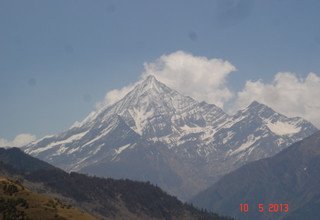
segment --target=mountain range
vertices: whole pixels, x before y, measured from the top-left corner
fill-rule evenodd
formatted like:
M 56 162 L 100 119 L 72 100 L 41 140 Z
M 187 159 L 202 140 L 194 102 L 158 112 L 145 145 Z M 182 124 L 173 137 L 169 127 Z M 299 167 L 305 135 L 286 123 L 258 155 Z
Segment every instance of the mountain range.
M 253 102 L 246 108 L 233 115 L 229 115 L 216 105 L 198 101 L 188 96 L 183 95 L 158 81 L 154 76 L 150 75 L 116 103 L 106 106 L 89 114 L 82 122 L 76 123 L 70 128 L 58 134 L 45 137 L 24 147 L 24 151 L 29 154 L 67 171 L 75 171 L 104 177 L 127 178 L 134 180 L 149 181 L 183 200 L 187 200 L 213 184 L 226 174 L 252 161 L 272 156 L 294 143 L 316 132 L 317 128 L 307 121 L 299 117 L 289 118 L 258 102 Z
M 252 162 L 226 175 L 213 185 L 193 198 L 192 203 L 199 207 L 211 210 L 219 210 L 220 213 L 235 217 L 237 219 L 246 219 L 269 220 L 277 219 L 290 220 L 299 220 L 303 219 L 310 220 L 315 220 L 319 219 L 320 213 L 320 172 L 320 131 L 305 139 L 294 144 L 272 157 Z M 249 208 L 248 212 L 240 212 L 240 204 L 248 204 Z M 278 204 L 278 212 L 269 212 L 269 206 L 273 204 Z M 259 204 L 264 205 L 264 211 L 259 213 Z M 287 212 L 283 206 L 287 204 Z M 283 208 L 281 212 L 280 204 Z M 273 207 L 271 211 L 275 211 Z

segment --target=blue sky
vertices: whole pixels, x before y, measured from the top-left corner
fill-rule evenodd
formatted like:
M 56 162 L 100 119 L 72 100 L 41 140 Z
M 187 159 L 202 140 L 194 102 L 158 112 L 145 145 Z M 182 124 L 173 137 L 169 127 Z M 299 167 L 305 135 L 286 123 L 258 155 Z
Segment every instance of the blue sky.
M 237 96 L 238 92 L 243 91 L 248 80 L 256 81 L 261 79 L 266 89 L 271 85 L 277 73 L 285 71 L 296 74 L 301 83 L 305 83 L 310 72 L 316 73 L 315 77 L 319 76 L 320 70 L 320 1 L 278 0 L 261 1 L 247 0 L 191 0 L 159 1 L 154 0 L 118 1 L 98 0 L 92 1 L 56 0 L 52 1 L 42 0 L 0 0 L 0 138 L 11 140 L 18 134 L 29 133 L 38 137 L 58 132 L 71 126 L 74 121 L 83 119 L 94 108 L 96 103 L 103 100 L 107 91 L 123 87 L 138 80 L 143 71 L 145 62 L 151 63 L 163 55 L 181 51 L 210 59 L 219 58 L 228 61 L 238 70 L 227 76 L 227 87 Z M 309 81 L 316 81 L 319 79 L 310 77 Z M 260 100 L 268 100 L 262 94 Z M 289 80 L 281 75 L 281 80 Z M 316 90 L 307 94 L 314 94 Z

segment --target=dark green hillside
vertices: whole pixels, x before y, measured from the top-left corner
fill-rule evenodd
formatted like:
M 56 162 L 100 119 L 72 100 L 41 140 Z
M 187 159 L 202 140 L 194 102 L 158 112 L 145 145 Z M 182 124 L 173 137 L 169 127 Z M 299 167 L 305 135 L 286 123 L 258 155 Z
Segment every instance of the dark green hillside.
M 51 170 L 58 169 L 53 166 L 45 162 L 40 160 L 36 160 L 33 157 L 26 154 L 19 149 L 17 148 L 12 148 L 8 149 L 0 148 L 0 162 L 7 164 L 14 168 L 18 171 L 28 172 L 32 172 L 38 170 Z
M 18 176 L 26 181 L 33 183 L 41 183 L 49 193 L 55 193 L 61 195 L 65 198 L 72 199 L 77 206 L 84 208 L 90 213 L 101 216 L 106 219 L 198 219 L 206 219 L 219 220 L 228 219 L 209 212 L 199 210 L 190 205 L 184 204 L 175 197 L 169 195 L 156 186 L 154 186 L 148 182 L 146 183 L 128 180 L 117 180 L 94 177 L 90 177 L 83 174 L 73 173 L 69 174 L 59 169 L 53 167 L 39 160 L 26 155 L 24 159 L 25 154 L 18 149 L 13 149 L 3 150 L 2 148 L 0 159 L 0 172 L 9 174 L 12 176 Z M 20 161 L 17 166 L 15 154 Z

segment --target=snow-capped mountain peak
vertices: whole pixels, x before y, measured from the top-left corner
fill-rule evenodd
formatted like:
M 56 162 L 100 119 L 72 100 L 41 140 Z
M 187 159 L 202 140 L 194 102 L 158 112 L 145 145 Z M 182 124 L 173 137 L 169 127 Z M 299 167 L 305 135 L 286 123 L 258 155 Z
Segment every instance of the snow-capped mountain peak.
M 256 101 L 253 101 L 249 106 L 244 109 L 239 111 L 238 114 L 247 115 L 262 117 L 267 117 L 268 115 L 276 113 L 274 110 L 267 106 L 263 104 Z
M 113 105 L 118 107 L 116 111 L 121 111 L 121 109 L 127 109 L 133 106 L 141 108 L 147 105 L 155 105 L 159 107 L 165 108 L 170 111 L 178 110 L 182 107 L 195 103 L 196 101 L 189 97 L 184 96 L 180 94 L 176 91 L 168 87 L 164 84 L 157 80 L 153 75 L 149 75 L 146 79 L 139 84 L 122 99 Z
M 137 85 L 135 87 L 127 96 L 128 97 L 139 99 L 142 96 L 148 96 L 161 95 L 161 93 L 168 93 L 172 92 L 171 90 L 167 88 L 167 86 L 157 80 L 153 75 L 149 75 L 146 79 Z
M 151 75 L 150 75 L 137 87 L 141 88 L 139 89 L 145 92 L 149 90 L 153 90 L 152 89 L 157 91 L 160 92 L 165 85 L 158 81 L 155 76 Z
M 238 112 L 234 117 L 250 118 L 251 121 L 255 121 L 260 120 L 262 124 L 263 124 L 275 135 L 281 136 L 286 135 L 293 135 L 303 130 L 306 130 L 308 126 L 310 128 L 310 123 L 303 119 L 299 117 L 288 118 L 288 117 L 275 111 L 271 108 L 261 103 L 254 101 L 245 109 Z
M 174 90 L 150 75 L 137 85 L 119 101 L 102 109 L 93 112 L 81 122 L 76 124 L 69 129 L 59 134 L 44 138 L 25 147 L 26 152 L 69 171 L 75 170 L 99 175 L 152 181 L 180 198 L 185 198 L 205 188 L 226 173 L 248 162 L 273 155 L 293 143 L 311 134 L 317 130 L 312 124 L 300 118 L 289 118 L 258 102 L 251 103 L 246 109 L 238 111 L 235 115 L 231 116 L 215 105 L 197 101 Z
M 116 114 L 120 115 L 124 120 L 134 131 L 148 139 L 156 137 L 161 139 L 164 143 L 176 143 L 177 139 L 181 138 L 180 132 L 186 134 L 185 129 L 181 129 L 186 125 L 193 127 L 200 127 L 213 126 L 223 121 L 225 117 L 229 117 L 219 108 L 212 104 L 210 105 L 204 102 L 200 103 L 188 96 L 185 96 L 174 90 L 157 80 L 154 76 L 150 75 L 145 80 L 138 84 L 125 96 L 117 102 L 98 114 L 93 120 L 97 121 L 93 124 L 100 124 L 105 122 L 111 115 Z

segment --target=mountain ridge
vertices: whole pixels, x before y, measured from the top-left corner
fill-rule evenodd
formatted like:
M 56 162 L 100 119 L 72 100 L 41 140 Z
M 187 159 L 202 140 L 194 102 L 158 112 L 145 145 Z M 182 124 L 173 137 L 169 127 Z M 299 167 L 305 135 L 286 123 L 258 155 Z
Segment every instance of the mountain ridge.
M 320 182 L 319 170 L 320 166 L 320 131 L 302 140 L 295 143 L 274 156 L 249 163 L 226 175 L 213 185 L 193 198 L 192 201 L 197 207 L 206 208 L 211 211 L 218 210 L 222 213 L 235 217 L 237 219 L 259 219 L 263 220 L 272 219 L 306 219 L 310 220 L 317 219 L 320 213 L 318 208 L 320 192 L 319 186 Z M 276 213 L 259 213 L 257 210 L 258 203 L 267 205 L 273 203 L 289 204 L 289 213 L 280 212 Z M 248 203 L 251 209 L 248 213 L 240 213 L 239 208 L 240 203 Z
M 274 111 L 270 108 L 258 102 L 254 102 L 245 109 L 238 111 L 235 115 L 231 116 L 215 105 L 204 102 L 199 102 L 172 89 L 160 82 L 154 76 L 150 76 L 135 86 L 130 92 L 117 102 L 89 115 L 86 119 L 69 129 L 57 135 L 42 139 L 23 148 L 25 152 L 44 160 L 68 171 L 73 170 L 92 174 L 119 177 L 118 173 L 122 173 L 121 177 L 139 180 L 145 180 L 152 177 L 152 181 L 183 200 L 188 198 L 212 184 L 225 174 L 248 162 L 274 155 L 291 144 L 308 136 L 317 130 L 311 123 L 299 118 L 288 118 Z M 176 180 L 174 185 L 169 186 L 163 181 L 169 177 Z M 288 133 L 283 133 L 283 128 L 290 128 Z M 143 167 L 142 161 L 150 166 Z M 136 170 L 132 170 L 134 166 L 138 166 Z M 125 169 L 132 171 L 126 173 Z M 180 188 L 184 191 L 176 190 Z
M 192 206 L 181 202 L 177 198 L 167 194 L 163 190 L 149 182 L 139 182 L 126 179 L 116 180 L 109 178 L 108 179 L 89 176 L 73 172 L 67 173 L 60 169 L 38 159 L 32 157 L 24 153 L 18 148 L 0 149 L 0 176 L 8 177 L 26 185 L 35 192 L 41 193 L 43 197 L 47 195 L 54 196 L 56 201 L 66 201 L 73 206 L 80 208 L 97 217 L 97 219 L 165 219 L 200 219 L 227 220 L 231 218 L 218 216 L 217 214 L 207 212 L 196 209 Z M 40 213 L 41 209 L 37 215 L 42 219 L 50 219 L 51 212 L 47 213 Z M 36 208 L 42 208 L 38 204 Z M 29 207 L 32 212 L 33 207 Z M 3 207 L 1 202 L 0 209 Z M 31 168 L 30 164 L 34 165 Z M 58 202 L 54 202 L 54 205 Z

